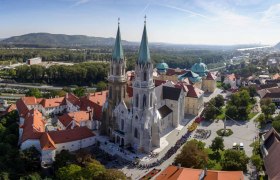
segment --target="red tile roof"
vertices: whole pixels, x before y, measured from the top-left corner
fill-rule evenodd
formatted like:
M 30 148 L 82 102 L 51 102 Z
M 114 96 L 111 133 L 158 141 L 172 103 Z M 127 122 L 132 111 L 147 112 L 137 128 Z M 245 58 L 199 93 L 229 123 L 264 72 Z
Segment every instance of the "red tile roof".
M 81 100 L 81 109 L 79 110 L 88 111 L 88 107 L 89 107 L 94 110 L 93 117 L 98 120 L 101 120 L 102 116 L 102 108 L 105 102 L 106 102 L 107 94 L 108 96 L 108 91 L 103 91 L 101 92 L 91 93 L 87 96 L 82 97 Z
M 67 128 L 72 121 L 73 119 L 67 114 L 63 114 L 63 115 L 58 117 L 58 120 Z
M 12 111 L 17 109 L 16 104 L 12 104 L 8 106 L 6 110 L 6 113 L 8 113 Z
M 45 108 L 56 107 L 61 106 L 66 104 L 65 102 L 65 98 L 63 97 L 58 97 L 60 98 L 45 99 L 42 100 L 41 105 Z
M 209 80 L 215 80 L 217 77 L 213 74 L 210 72 L 208 72 L 206 79 Z
M 188 90 L 187 97 L 191 97 L 196 98 L 200 97 L 204 92 L 198 88 L 193 86 L 194 85 L 187 85 Z
M 162 85 L 160 84 L 164 84 L 168 81 L 166 80 L 154 80 L 155 85 L 156 87 Z
M 23 97 L 21 98 L 23 102 L 27 105 L 33 105 L 37 104 L 37 101 L 35 97 Z
M 168 68 L 166 72 L 167 77 L 168 76 L 177 75 L 181 75 L 187 72 L 185 69 L 181 69 L 177 68 L 176 69 L 170 68 Z
M 202 174 L 204 170 L 199 169 L 183 168 L 181 166 L 181 168 L 174 166 L 169 166 L 161 172 L 156 178 L 156 180 L 198 180 L 200 175 Z M 206 176 L 204 176 L 204 180 L 244 180 L 244 176 L 242 171 L 223 171 L 207 170 L 206 172 Z
M 67 100 L 71 103 L 76 106 L 80 106 L 79 107 L 81 106 L 81 102 L 79 98 L 73 94 L 71 93 L 67 93 L 66 97 L 66 101 Z
M 56 149 L 55 144 L 47 132 L 45 133 L 43 133 L 40 139 L 40 143 L 42 151 L 43 150 L 52 150 Z
M 235 74 L 229 74 L 229 76 L 228 74 L 226 78 L 232 81 L 235 81 L 236 79 Z
M 51 131 L 50 130 L 49 135 L 55 144 L 57 144 L 69 142 L 83 139 L 95 136 L 95 134 L 90 130 L 86 127 L 79 127 L 77 128 L 60 131 Z
M 43 131 L 44 133 L 45 131 L 45 122 L 44 122 L 42 114 L 37 110 L 35 109 L 31 109 L 33 110 L 28 111 L 25 117 L 25 119 L 24 123 L 22 127 L 23 128 L 23 132 L 21 142 L 23 142 L 29 139 L 39 139 L 41 136 Z
M 182 82 L 177 82 L 179 83 L 175 84 L 175 87 L 178 88 L 183 89 L 184 92 L 188 92 L 189 91 L 187 85 L 189 85 L 189 84 Z
M 68 113 L 69 116 L 77 122 L 80 122 L 90 120 L 90 112 L 86 111 L 78 111 L 76 112 L 72 112 Z

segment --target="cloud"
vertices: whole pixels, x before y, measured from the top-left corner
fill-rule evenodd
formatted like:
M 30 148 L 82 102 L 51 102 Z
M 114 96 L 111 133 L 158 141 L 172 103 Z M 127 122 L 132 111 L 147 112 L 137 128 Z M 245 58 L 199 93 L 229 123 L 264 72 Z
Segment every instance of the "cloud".
M 277 4 L 270 6 L 267 10 L 262 13 L 263 15 L 261 19 L 261 22 L 264 23 L 279 23 L 280 19 L 280 3 L 278 4 Z
M 199 17 L 209 20 L 210 20 L 212 19 L 207 16 L 203 14 L 199 13 L 186 9 L 174 6 L 163 4 L 156 4 L 162 6 L 162 7 L 166 7 L 172 9 L 182 12 L 184 12 L 190 14 L 190 15 Z
M 88 3 L 89 2 L 91 1 L 89 0 L 75 0 L 75 2 L 73 6 L 77 6 Z

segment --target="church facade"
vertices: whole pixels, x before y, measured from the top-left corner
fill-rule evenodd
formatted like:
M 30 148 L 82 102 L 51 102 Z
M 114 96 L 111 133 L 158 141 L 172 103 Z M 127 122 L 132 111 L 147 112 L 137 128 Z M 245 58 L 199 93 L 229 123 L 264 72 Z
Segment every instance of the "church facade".
M 174 69 L 167 72 L 168 65 L 163 63 L 154 68 L 151 58 L 149 49 L 147 32 L 145 23 L 139 50 L 138 57 L 135 61 L 135 70 L 126 74 L 126 61 L 121 42 L 121 37 L 119 25 L 117 33 L 115 45 L 110 63 L 110 69 L 108 77 L 109 82 L 108 87 L 109 90 L 107 99 L 103 107 L 103 120 L 102 127 L 103 133 L 110 137 L 110 139 L 120 146 L 133 148 L 135 151 L 148 153 L 155 149 L 160 147 L 161 138 L 168 133 L 172 131 L 180 125 L 186 113 L 189 114 L 197 115 L 203 110 L 203 99 L 204 91 L 200 89 L 209 87 L 203 82 L 208 79 L 208 69 L 204 69 L 204 74 L 198 74 L 189 70 Z M 158 69 L 159 75 L 156 79 L 155 74 Z

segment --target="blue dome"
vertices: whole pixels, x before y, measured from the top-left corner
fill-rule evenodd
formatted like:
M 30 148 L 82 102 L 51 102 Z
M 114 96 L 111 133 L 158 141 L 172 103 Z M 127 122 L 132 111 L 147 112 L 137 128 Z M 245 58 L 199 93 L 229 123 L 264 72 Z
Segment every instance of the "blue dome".
M 201 76 L 206 76 L 208 72 L 208 70 L 206 64 L 205 64 L 201 62 L 200 63 L 196 63 L 191 67 L 191 71 L 192 71 L 200 75 Z
M 169 67 L 166 63 L 162 62 L 163 63 L 158 63 L 156 67 L 158 71 L 159 70 L 165 70 L 169 68 Z

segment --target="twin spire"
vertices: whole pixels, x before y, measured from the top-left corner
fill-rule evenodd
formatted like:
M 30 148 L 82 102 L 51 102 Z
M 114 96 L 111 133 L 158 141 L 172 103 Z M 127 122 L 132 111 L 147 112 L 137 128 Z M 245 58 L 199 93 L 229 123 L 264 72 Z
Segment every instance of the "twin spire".
M 137 64 L 144 64 L 149 63 L 151 62 L 150 53 L 148 45 L 148 38 L 146 28 L 146 15 L 145 17 L 144 26 L 143 35 L 142 33 L 142 38 L 139 51 L 137 62 Z M 120 24 L 119 21 L 121 19 L 118 19 L 118 29 L 115 44 L 114 50 L 112 56 L 113 61 L 117 61 L 124 60 L 124 55 L 122 46 L 121 41 L 120 29 L 119 24 Z
M 121 41 L 120 27 L 119 26 L 120 25 L 119 21 L 120 19 L 118 18 L 118 28 L 116 38 L 114 49 L 112 56 L 113 61 L 119 61 L 124 60 L 124 55 L 122 46 Z

